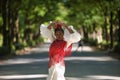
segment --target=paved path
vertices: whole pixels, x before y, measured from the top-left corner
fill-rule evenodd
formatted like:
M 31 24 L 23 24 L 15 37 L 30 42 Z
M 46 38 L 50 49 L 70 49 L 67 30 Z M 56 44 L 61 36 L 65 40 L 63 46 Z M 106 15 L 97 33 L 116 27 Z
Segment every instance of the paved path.
M 67 57 L 65 58 L 66 62 L 66 70 L 65 77 L 66 75 L 66 80 L 120 80 L 120 61 L 111 57 L 107 55 L 107 52 L 99 51 L 93 51 L 92 52 L 93 48 L 86 46 L 83 47 L 83 51 L 81 52 L 79 48 L 78 51 L 74 51 L 76 50 L 77 46 L 78 45 L 74 44 L 72 55 L 69 57 Z M 48 54 L 47 55 L 48 51 L 49 44 L 43 44 L 45 45 L 35 48 L 33 48 L 32 51 L 25 55 L 21 55 L 17 56 L 14 58 L 1 62 L 0 63 L 0 80 L 46 80 L 47 74 Z

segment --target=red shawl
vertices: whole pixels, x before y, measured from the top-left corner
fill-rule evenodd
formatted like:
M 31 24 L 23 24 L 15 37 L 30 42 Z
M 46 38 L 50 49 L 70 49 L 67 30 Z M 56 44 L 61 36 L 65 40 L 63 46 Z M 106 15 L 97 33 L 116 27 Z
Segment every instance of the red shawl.
M 72 45 L 71 45 L 67 48 L 66 49 L 67 42 L 63 40 L 55 40 L 51 45 L 50 47 L 49 54 L 50 57 L 49 66 L 50 67 L 55 64 L 61 62 L 63 66 L 64 64 L 65 66 L 64 61 L 64 56 L 66 56 L 70 55 L 72 47 Z

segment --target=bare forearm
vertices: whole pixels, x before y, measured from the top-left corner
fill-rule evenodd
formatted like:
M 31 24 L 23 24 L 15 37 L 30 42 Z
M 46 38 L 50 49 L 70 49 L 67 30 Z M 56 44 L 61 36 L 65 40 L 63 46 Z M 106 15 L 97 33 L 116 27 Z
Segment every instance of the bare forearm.
M 74 32 L 71 28 L 67 27 L 67 29 L 70 33 L 74 33 Z
M 70 33 L 74 33 L 74 32 L 70 27 L 69 28 L 67 24 L 64 24 L 64 25 L 66 28 Z
M 49 24 L 47 28 L 50 29 L 52 28 L 53 24 L 52 22 L 51 24 Z

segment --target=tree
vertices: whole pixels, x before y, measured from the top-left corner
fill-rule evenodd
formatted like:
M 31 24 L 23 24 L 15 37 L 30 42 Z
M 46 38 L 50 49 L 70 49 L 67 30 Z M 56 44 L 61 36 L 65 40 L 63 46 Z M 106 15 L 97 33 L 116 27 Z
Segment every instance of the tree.
M 9 53 L 13 52 L 12 51 L 12 47 L 14 44 L 14 39 L 16 39 L 15 43 L 16 42 L 18 42 L 18 17 L 17 19 L 18 15 L 17 16 L 18 12 L 18 7 L 19 9 L 18 5 L 19 7 L 18 2 L 20 5 L 20 0 L 19 1 L 17 0 L 1 0 L 1 2 L 2 6 L 1 4 L 2 11 L 1 9 L 3 23 L 2 28 L 3 42 L 3 46 L 7 48 Z

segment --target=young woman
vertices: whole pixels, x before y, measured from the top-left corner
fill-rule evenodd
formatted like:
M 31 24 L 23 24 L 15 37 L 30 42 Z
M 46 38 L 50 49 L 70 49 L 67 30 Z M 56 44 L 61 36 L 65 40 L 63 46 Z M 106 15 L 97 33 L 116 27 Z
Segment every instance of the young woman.
M 49 53 L 49 59 L 50 57 L 49 62 L 49 74 L 47 78 L 47 80 L 65 80 L 64 74 L 65 72 L 65 68 L 64 57 L 70 55 L 70 52 L 72 48 L 72 43 L 78 42 L 80 39 L 80 35 L 75 29 L 74 30 L 72 26 L 69 26 L 63 22 L 59 21 L 53 21 L 53 22 L 49 24 L 49 26 L 42 25 L 40 26 L 41 34 L 45 37 L 49 38 L 52 42 L 50 46 Z

